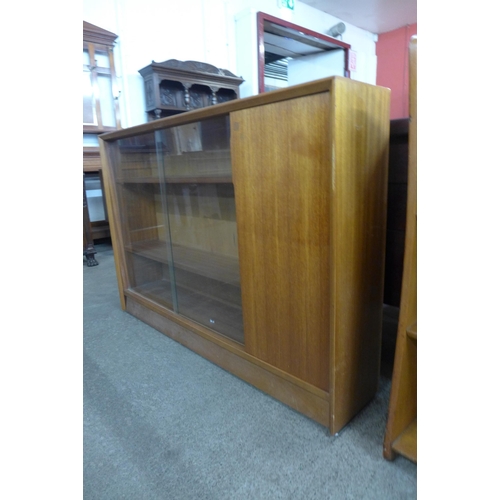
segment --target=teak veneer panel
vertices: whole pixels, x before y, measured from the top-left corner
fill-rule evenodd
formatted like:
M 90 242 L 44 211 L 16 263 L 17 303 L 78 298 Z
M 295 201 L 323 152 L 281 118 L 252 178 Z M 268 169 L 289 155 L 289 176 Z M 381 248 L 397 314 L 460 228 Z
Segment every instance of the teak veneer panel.
M 245 339 L 247 352 L 283 370 L 324 390 L 328 390 L 329 344 L 329 266 L 330 182 L 331 178 L 329 129 L 329 93 L 322 93 L 235 112 L 231 116 L 231 135 L 234 170 L 233 181 L 235 186 Z M 259 144 L 254 148 L 248 148 L 248 144 Z
M 377 390 L 379 378 L 372 375 L 380 372 L 383 290 L 384 274 L 388 173 L 388 151 L 390 131 L 389 103 L 390 93 L 388 89 L 367 85 L 341 78 L 334 80 L 332 129 L 333 137 L 332 215 L 332 276 L 331 329 L 332 333 L 330 382 L 332 402 L 332 417 L 331 430 L 342 426 L 371 399 Z

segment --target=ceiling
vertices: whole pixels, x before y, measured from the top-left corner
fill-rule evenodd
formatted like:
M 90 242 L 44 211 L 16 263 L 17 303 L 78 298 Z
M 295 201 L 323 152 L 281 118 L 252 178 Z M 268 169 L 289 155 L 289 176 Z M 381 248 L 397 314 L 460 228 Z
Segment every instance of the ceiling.
M 376 34 L 384 33 L 417 22 L 417 0 L 300 0 L 301 2 L 321 11 L 325 12 L 340 19 L 345 22 L 366 30 Z

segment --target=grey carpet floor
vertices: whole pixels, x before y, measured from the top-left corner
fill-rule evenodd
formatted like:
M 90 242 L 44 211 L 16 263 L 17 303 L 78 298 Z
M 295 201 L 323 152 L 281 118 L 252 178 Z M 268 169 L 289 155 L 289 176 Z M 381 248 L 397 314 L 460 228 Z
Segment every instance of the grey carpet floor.
M 390 391 L 390 377 L 382 373 L 379 391 L 373 401 L 336 436 L 330 436 L 325 428 L 223 370 L 121 310 L 118 295 L 112 246 L 105 243 L 96 246 L 98 266 L 89 268 L 83 262 L 84 332 L 83 471 L 85 500 L 158 500 L 335 499 L 413 499 L 417 497 L 417 466 L 401 456 L 391 463 L 383 459 L 382 448 Z

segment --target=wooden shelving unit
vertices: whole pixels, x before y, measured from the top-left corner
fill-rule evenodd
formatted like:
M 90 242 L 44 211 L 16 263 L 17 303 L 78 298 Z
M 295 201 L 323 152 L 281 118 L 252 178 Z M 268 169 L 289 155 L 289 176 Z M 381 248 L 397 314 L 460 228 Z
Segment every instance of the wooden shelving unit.
M 389 90 L 340 77 L 334 77 L 282 90 L 194 110 L 100 137 L 120 298 L 123 309 L 216 364 L 327 427 L 332 434 L 338 431 L 371 400 L 377 390 L 380 370 L 389 133 Z
M 410 73 L 410 114 L 409 137 L 408 192 L 406 232 L 402 291 L 396 348 L 387 426 L 385 434 L 383 453 L 386 459 L 393 460 L 397 453 L 417 463 L 417 457 L 417 35 L 411 38 L 409 49 Z

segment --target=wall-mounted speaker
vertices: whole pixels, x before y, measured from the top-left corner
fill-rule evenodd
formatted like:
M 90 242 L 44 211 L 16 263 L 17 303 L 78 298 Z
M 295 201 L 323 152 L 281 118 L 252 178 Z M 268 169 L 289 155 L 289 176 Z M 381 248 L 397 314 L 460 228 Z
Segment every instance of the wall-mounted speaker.
M 336 37 L 341 35 L 345 32 L 346 28 L 345 24 L 342 22 L 339 23 L 331 27 L 327 32 L 328 36 Z

